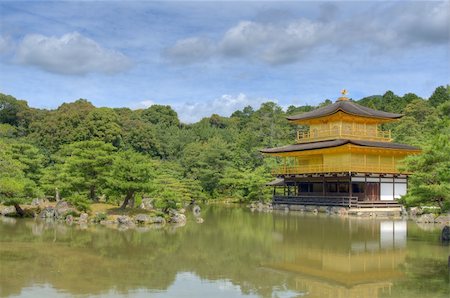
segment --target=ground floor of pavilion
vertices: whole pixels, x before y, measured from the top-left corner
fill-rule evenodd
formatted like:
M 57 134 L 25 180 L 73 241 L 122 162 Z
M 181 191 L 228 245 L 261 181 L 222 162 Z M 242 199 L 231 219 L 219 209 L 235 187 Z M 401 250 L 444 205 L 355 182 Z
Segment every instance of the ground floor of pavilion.
M 273 203 L 277 204 L 331 206 L 354 207 L 366 208 L 377 207 L 395 207 L 400 206 L 397 200 L 407 192 L 407 175 L 356 173 L 329 173 L 327 174 L 304 174 L 279 176 L 273 181 L 267 184 L 273 187 Z

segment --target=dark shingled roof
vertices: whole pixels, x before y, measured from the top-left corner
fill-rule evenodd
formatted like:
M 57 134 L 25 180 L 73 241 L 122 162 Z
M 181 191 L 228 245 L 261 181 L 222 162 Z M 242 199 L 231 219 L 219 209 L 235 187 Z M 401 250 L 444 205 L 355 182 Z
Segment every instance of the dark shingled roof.
M 336 147 L 341 146 L 347 144 L 352 144 L 360 146 L 371 147 L 376 147 L 390 149 L 418 150 L 420 150 L 420 148 L 404 144 L 393 143 L 387 142 L 381 142 L 361 140 L 335 139 L 337 140 L 332 140 L 316 142 L 297 144 L 273 148 L 267 148 L 260 150 L 263 153 L 282 153 L 289 152 L 304 151 L 316 149 L 320 149 Z
M 350 100 L 340 100 L 332 104 L 309 112 L 300 114 L 286 117 L 291 121 L 300 120 L 304 120 L 326 116 L 334 114 L 340 110 L 344 112 L 349 114 L 372 118 L 380 118 L 397 119 L 403 116 L 400 114 L 390 113 L 376 110 L 365 107 L 358 104 Z
M 282 178 L 278 178 L 274 179 L 274 180 L 267 183 L 266 182 L 266 186 L 283 186 L 284 184 L 284 179 Z

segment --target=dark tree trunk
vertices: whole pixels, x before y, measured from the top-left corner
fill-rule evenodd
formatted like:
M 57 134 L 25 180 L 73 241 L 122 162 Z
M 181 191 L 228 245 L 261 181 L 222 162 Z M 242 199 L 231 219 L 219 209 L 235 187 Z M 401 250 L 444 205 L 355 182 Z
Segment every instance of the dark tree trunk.
M 134 208 L 135 204 L 135 197 L 133 196 L 129 202 L 129 206 L 132 208 Z
M 17 214 L 21 217 L 23 217 L 25 214 L 24 210 L 21 208 L 19 204 L 14 204 L 15 209 Z
M 95 186 L 90 186 L 90 194 L 89 196 L 92 201 L 97 201 L 96 194 L 96 190 Z
M 120 208 L 121 210 L 122 208 L 122 210 L 126 208 L 130 199 L 134 198 L 134 191 L 129 191 L 126 196 L 123 203 Z

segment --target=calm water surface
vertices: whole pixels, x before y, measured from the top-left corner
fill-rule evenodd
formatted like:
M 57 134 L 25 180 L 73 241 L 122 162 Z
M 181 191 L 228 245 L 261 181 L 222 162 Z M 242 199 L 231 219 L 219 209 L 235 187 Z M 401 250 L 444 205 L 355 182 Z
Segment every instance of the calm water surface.
M 450 297 L 449 273 L 447 263 L 450 248 L 439 243 L 439 230 L 425 231 L 414 223 L 398 220 L 359 219 L 295 214 L 279 214 L 255 213 L 239 208 L 211 207 L 203 211 L 204 224 L 190 222 L 183 228 L 144 229 L 120 231 L 102 226 L 91 226 L 84 230 L 79 227 L 29 220 L 0 219 L 0 296 L 5 297 L 189 297 L 438 297 Z

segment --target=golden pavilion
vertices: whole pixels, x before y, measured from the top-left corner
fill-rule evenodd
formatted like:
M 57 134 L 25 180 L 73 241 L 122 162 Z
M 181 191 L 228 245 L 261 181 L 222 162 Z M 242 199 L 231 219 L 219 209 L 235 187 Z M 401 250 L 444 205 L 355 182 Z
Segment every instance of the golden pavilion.
M 397 199 L 406 194 L 408 182 L 408 173 L 401 169 L 403 159 L 408 155 L 420 153 L 420 149 L 412 146 L 392 142 L 391 132 L 381 130 L 381 124 L 397 121 L 403 115 L 380 111 L 359 105 L 347 97 L 344 89 L 335 103 L 309 112 L 287 117 L 291 123 L 308 129 L 297 131 L 296 144 L 273 148 L 267 148 L 260 151 L 264 154 L 278 158 L 283 163 L 273 170 L 276 179 L 267 184 L 274 187 L 273 196 L 273 204 L 285 204 L 354 207 L 398 207 Z

